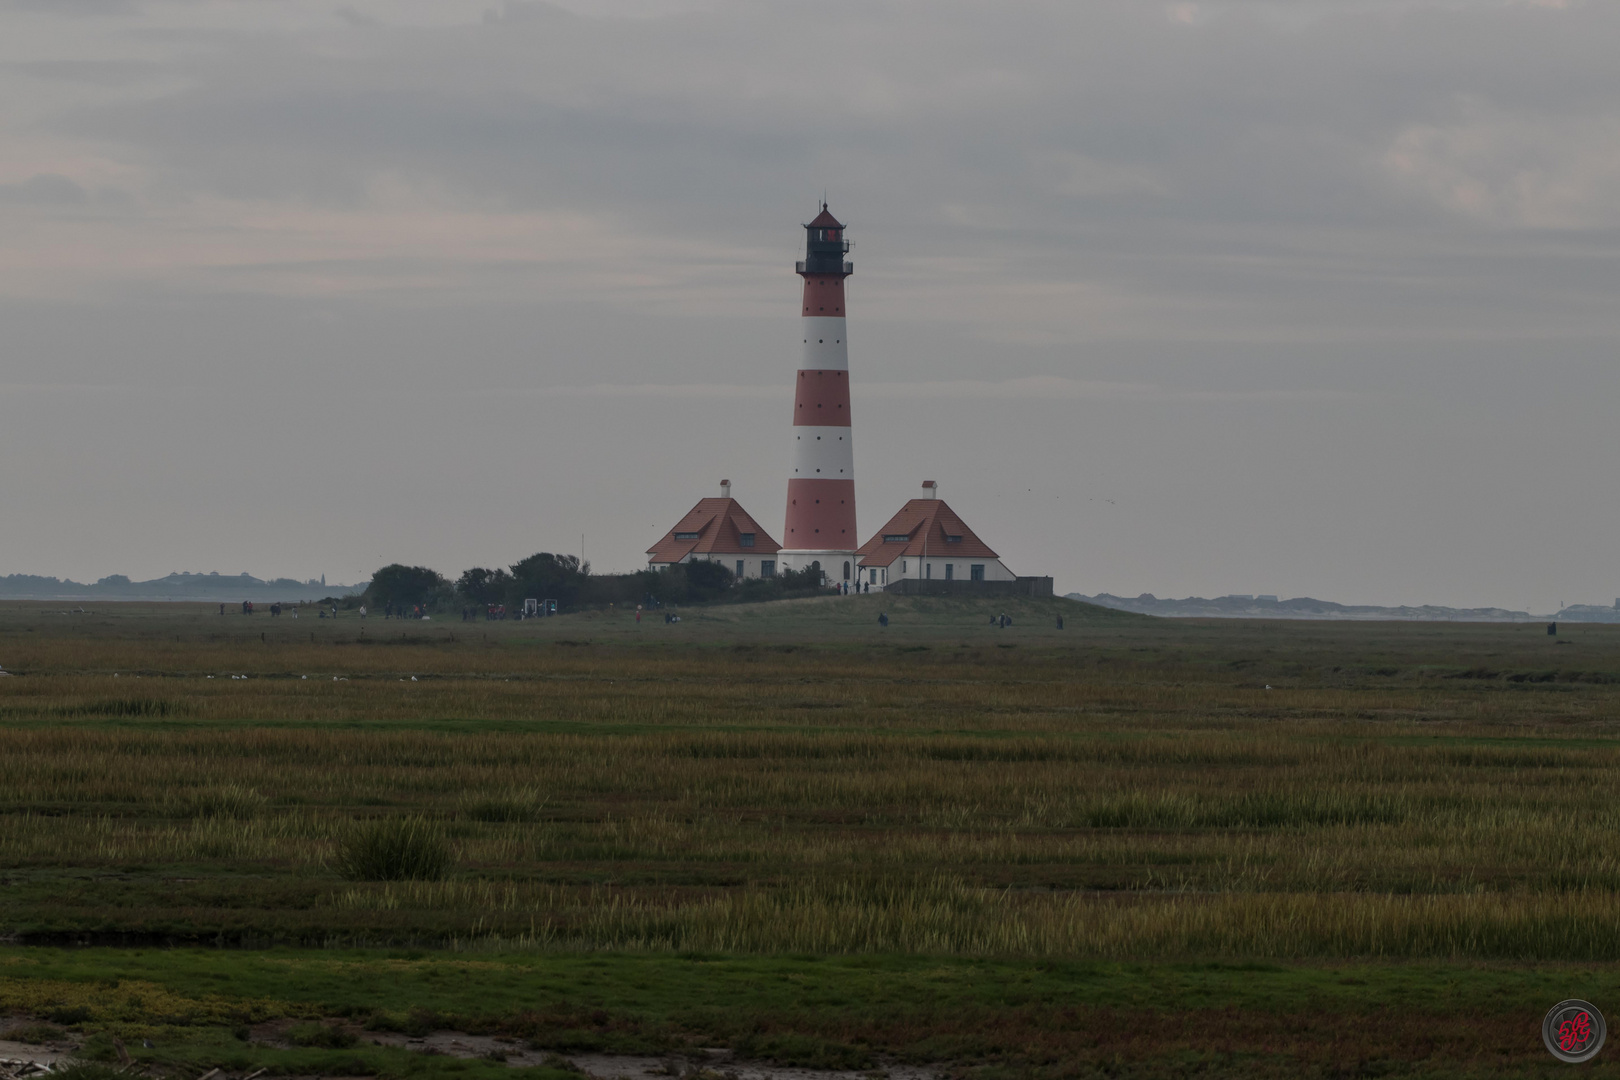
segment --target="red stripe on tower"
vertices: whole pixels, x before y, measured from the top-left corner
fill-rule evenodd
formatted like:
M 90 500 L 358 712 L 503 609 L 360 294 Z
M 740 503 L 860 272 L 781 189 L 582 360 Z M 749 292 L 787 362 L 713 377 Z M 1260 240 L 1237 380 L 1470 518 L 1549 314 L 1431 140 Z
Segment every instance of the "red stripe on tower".
M 806 259 L 796 265 L 803 280 L 802 357 L 797 374 L 793 421 L 793 458 L 789 477 L 784 542 L 779 558 L 785 570 L 818 566 L 830 581 L 853 580 L 857 539 L 852 447 L 844 279 L 853 273 L 853 265 L 843 259 L 849 248 L 843 226 L 823 204 L 817 217 L 805 226 L 807 233 Z

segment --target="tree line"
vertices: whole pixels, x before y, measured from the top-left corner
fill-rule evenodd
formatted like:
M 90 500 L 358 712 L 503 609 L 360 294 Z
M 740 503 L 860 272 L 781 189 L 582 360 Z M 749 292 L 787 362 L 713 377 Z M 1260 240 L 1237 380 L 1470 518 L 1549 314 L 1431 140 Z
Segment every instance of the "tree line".
M 503 604 L 511 612 L 520 611 L 525 599 L 556 600 L 561 610 L 641 604 L 679 605 L 722 602 L 754 602 L 824 593 L 819 570 L 785 571 L 772 578 L 738 580 L 726 566 L 717 562 L 699 561 L 623 574 L 592 574 L 589 562 L 582 562 L 577 556 L 540 552 L 504 568 L 473 567 L 453 580 L 428 567 L 391 564 L 378 570 L 362 593 L 346 600 L 350 606 L 366 605 L 370 610 L 421 608 L 433 612 Z

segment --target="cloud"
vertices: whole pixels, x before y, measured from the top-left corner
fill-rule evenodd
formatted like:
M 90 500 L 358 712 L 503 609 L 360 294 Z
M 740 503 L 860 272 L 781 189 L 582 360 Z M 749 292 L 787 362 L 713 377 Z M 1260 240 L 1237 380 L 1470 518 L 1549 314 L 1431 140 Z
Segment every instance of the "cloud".
M 16 205 L 59 206 L 82 206 L 89 201 L 89 195 L 82 187 L 67 177 L 57 174 L 36 174 L 22 181 L 11 183 L 0 183 L 0 203 Z
M 1384 166 L 1397 183 L 1452 213 L 1496 226 L 1565 229 L 1604 229 L 1620 226 L 1620 114 L 1570 115 L 1499 109 L 1479 101 L 1467 101 L 1457 111 L 1462 115 L 1447 123 L 1412 124 L 1396 134 L 1384 156 Z
M 1504 4 L 1197 3 L 1195 35 L 1142 4 L 931 5 L 925 21 L 910 2 L 836 3 L 819 10 L 838 48 L 807 51 L 794 4 L 628 2 L 609 12 L 597 5 L 375 4 L 105 9 L 93 46 L 71 55 L 85 22 L 32 14 L 42 60 L 28 71 L 36 136 L 58 140 L 53 157 L 99 161 L 153 215 L 142 227 L 139 264 L 79 265 L 78 276 L 133 274 L 185 288 L 218 269 L 228 240 L 241 246 L 221 287 L 302 292 L 523 292 L 540 262 L 591 268 L 543 286 L 653 310 L 673 293 L 656 283 L 719 260 L 772 266 L 793 254 L 795 220 L 825 187 L 852 224 L 862 279 L 919 298 L 906 315 L 957 319 L 968 308 L 960 291 L 901 273 L 946 265 L 993 268 L 980 288 L 1019 298 L 974 316 L 986 337 L 1074 340 L 1076 334 L 1185 337 L 1249 326 L 1260 337 L 1303 322 L 1380 327 L 1392 320 L 1347 309 L 1382 302 L 1370 283 L 1429 276 L 1407 253 L 1412 228 L 1466 231 L 1503 222 L 1599 226 L 1606 220 L 1620 91 L 1600 42 L 1620 32 L 1609 5 L 1552 10 Z M 1489 286 L 1458 262 L 1427 317 L 1434 326 L 1472 326 Z M 723 274 L 682 293 L 690 311 L 734 310 L 739 281 Z M 557 243 L 533 226 L 539 220 L 597 221 L 598 236 Z M 1459 113 L 1456 88 L 1468 85 L 1483 105 Z M 1560 65 L 1523 63 L 1526 54 L 1560 56 Z M 445 232 L 445 222 L 460 222 L 470 243 Z M 86 172 L 59 170 L 90 191 Z

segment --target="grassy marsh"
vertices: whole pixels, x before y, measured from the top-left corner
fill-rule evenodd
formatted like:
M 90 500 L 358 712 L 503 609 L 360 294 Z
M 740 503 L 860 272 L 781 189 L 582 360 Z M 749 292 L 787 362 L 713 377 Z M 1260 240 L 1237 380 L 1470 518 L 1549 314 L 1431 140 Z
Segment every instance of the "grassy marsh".
M 1375 970 L 1355 1008 L 1395 1008 L 1390 971 L 1410 970 L 1438 985 L 1489 964 L 1503 986 L 1581 964 L 1583 985 L 1608 986 L 1620 954 L 1620 627 L 1489 626 L 1162 622 L 1048 602 L 1011 602 L 1012 628 L 990 628 L 986 604 L 856 597 L 692 612 L 676 627 L 605 613 L 518 624 L 447 624 L 225 616 L 201 607 L 114 604 L 84 615 L 36 604 L 0 608 L 0 745 L 0 913 L 16 942 L 283 946 L 342 948 L 431 948 L 426 968 L 475 953 L 505 965 L 584 963 L 602 955 L 678 965 L 703 955 L 722 967 L 798 957 L 864 958 L 891 974 L 922 965 L 993 965 L 1034 978 L 1052 965 L 1142 965 L 1145 973 L 1270 963 L 1279 972 Z M 714 1015 L 609 1002 L 612 1021 L 651 1047 L 677 1030 L 732 1042 L 793 1030 L 926 1055 L 945 1046 L 871 1011 L 903 978 L 846 1013 L 804 1005 L 741 1032 Z M 344 869 L 345 844 L 362 831 L 409 821 L 432 831 L 450 857 L 423 880 L 377 881 Z M 1476 996 L 1435 1014 L 1530 1018 L 1532 995 L 1503 1004 L 1484 979 Z M 985 1032 L 1021 1030 L 1018 1007 L 977 1028 L 985 1061 L 1025 1060 Z M 311 1021 L 358 1004 L 338 993 L 292 1008 L 283 987 L 276 1014 Z M 25 1009 L 28 958 L 55 954 L 18 949 L 0 984 Z M 1278 1061 L 1336 1063 L 1317 1049 L 1280 1052 Z M 140 1009 L 94 1022 L 150 1025 L 154 1012 Z M 1208 1004 L 1243 1000 L 1239 972 Z M 90 952 L 105 973 L 131 952 Z M 521 1025 L 495 1007 L 478 1023 Z M 1018 974 L 1004 975 L 1004 1000 L 1018 1000 Z

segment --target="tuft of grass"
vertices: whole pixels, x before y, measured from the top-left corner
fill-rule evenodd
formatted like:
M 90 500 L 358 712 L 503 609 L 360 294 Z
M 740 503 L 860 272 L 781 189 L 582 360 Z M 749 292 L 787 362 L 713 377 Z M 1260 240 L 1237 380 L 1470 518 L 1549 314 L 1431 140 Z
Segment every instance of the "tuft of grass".
M 338 867 L 344 877 L 357 881 L 436 881 L 445 878 L 452 864 L 452 853 L 440 827 L 421 815 L 380 819 L 354 827 L 340 844 Z
M 541 1067 L 566 1073 L 580 1075 L 585 1075 L 584 1070 L 568 1059 L 556 1053 L 549 1053 L 541 1063 Z
M 340 1025 L 315 1022 L 309 1022 L 296 1025 L 287 1031 L 287 1039 L 293 1046 L 332 1049 L 348 1049 L 358 1044 L 358 1036 L 351 1030 Z
M 58 1042 L 66 1038 L 66 1032 L 61 1028 L 49 1023 L 30 1023 L 5 1031 L 3 1037 L 12 1041 L 35 1045 Z

